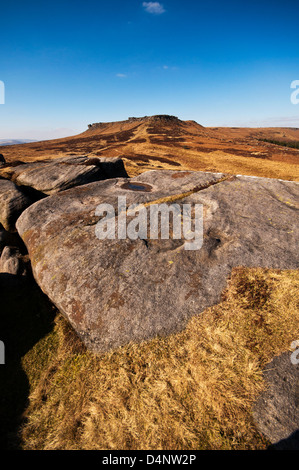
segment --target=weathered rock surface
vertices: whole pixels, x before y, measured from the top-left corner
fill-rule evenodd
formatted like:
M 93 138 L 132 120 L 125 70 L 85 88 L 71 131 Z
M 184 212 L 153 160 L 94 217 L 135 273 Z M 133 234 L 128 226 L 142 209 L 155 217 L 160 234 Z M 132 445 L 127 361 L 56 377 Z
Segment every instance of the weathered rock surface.
M 269 363 L 264 372 L 264 377 L 267 384 L 267 389 L 260 397 L 254 409 L 253 416 L 259 430 L 274 444 L 273 449 L 299 450 L 299 364 L 292 364 L 290 354 L 291 353 L 288 352 L 276 357 Z
M 28 249 L 35 278 L 42 289 L 68 319 L 87 346 L 94 351 L 106 351 L 132 341 L 139 341 L 181 330 L 191 316 L 218 302 L 233 267 L 240 266 L 294 269 L 299 267 L 298 248 L 298 204 L 299 187 L 296 183 L 264 178 L 232 177 L 226 179 L 220 174 L 196 172 L 150 171 L 132 179 L 120 178 L 97 182 L 71 189 L 42 200 L 27 209 L 17 221 L 17 228 Z M 203 204 L 204 244 L 200 250 L 189 251 L 184 249 L 184 240 L 157 240 L 147 239 L 99 240 L 95 234 L 96 225 L 100 217 L 95 215 L 96 207 L 103 202 L 117 207 L 117 196 L 126 196 L 127 204 L 160 202 L 172 196 L 177 204 Z
M 17 186 L 13 182 L 8 180 L 0 179 L 0 222 L 4 228 L 8 231 L 15 231 L 15 223 L 20 214 L 30 205 L 34 202 Z
M 2 176 L 10 179 L 20 186 L 28 186 L 46 195 L 52 194 L 80 185 L 109 178 L 122 177 L 128 177 L 122 160 L 118 158 L 113 159 L 99 158 L 89 158 L 85 156 L 80 157 L 65 157 L 47 161 L 41 161 L 13 166 L 2 170 Z

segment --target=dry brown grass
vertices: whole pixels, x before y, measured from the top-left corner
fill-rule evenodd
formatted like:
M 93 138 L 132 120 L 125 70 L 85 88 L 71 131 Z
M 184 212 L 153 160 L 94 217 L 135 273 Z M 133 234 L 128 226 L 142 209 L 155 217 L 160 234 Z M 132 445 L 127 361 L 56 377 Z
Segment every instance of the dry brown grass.
M 299 337 L 299 271 L 276 271 L 238 268 L 234 270 L 227 290 L 221 303 L 191 319 L 184 331 L 166 338 L 159 337 L 141 344 L 131 344 L 111 353 L 96 356 L 86 351 L 62 317 L 57 315 L 55 330 L 36 345 L 22 360 L 31 385 L 30 403 L 26 413 L 27 420 L 21 431 L 24 449 L 182 449 L 254 449 L 265 448 L 267 444 L 257 432 L 253 424 L 251 414 L 253 404 L 265 385 L 262 378 L 262 369 L 274 356 L 288 349 L 291 342 Z
M 120 157 L 124 159 L 127 171 L 131 177 L 150 169 L 179 169 L 199 171 L 209 171 L 284 179 L 286 180 L 299 181 L 299 151 L 261 141 L 261 139 L 286 139 L 290 141 L 299 141 L 299 129 L 271 128 L 204 128 L 191 121 L 181 121 L 169 123 L 150 121 L 145 119 L 137 122 L 125 121 L 109 123 L 94 129 L 90 129 L 78 135 L 66 138 L 20 145 L 2 147 L 2 152 L 9 163 L 17 160 L 28 161 L 34 161 L 47 158 L 55 158 L 68 155 L 81 155 L 111 157 Z
M 233 175 L 238 174 L 261 177 L 276 178 L 292 181 L 299 181 L 299 165 L 285 161 L 277 161 L 258 159 L 250 157 L 239 156 L 216 150 L 209 153 L 202 153 L 191 150 L 176 149 L 172 150 L 174 162 L 179 162 L 181 166 L 180 168 L 167 164 L 162 161 L 152 160 L 146 165 L 141 165 L 137 156 L 135 161 L 124 158 L 125 166 L 128 173 L 131 177 L 138 175 L 145 171 L 155 169 L 174 169 L 198 171 L 219 172 L 225 173 Z M 151 150 L 152 154 L 155 150 L 155 155 L 163 155 L 162 149 L 157 146 Z M 299 160 L 299 151 L 298 153 L 298 162 Z

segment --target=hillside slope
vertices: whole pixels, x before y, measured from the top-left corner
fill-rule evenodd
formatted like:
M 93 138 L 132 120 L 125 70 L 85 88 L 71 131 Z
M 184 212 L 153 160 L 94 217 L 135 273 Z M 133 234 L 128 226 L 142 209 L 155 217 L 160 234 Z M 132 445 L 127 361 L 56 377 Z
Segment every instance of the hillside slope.
M 137 175 L 148 169 L 182 169 L 219 172 L 270 177 L 299 181 L 299 150 L 275 144 L 268 141 L 299 143 L 299 128 L 206 128 L 193 121 L 182 121 L 174 116 L 160 115 L 150 117 L 134 118 L 118 122 L 90 124 L 85 132 L 72 137 L 12 146 L 1 147 L 1 151 L 9 163 L 17 160 L 26 161 L 32 161 L 71 155 L 82 155 L 108 157 L 123 157 L 129 176 Z

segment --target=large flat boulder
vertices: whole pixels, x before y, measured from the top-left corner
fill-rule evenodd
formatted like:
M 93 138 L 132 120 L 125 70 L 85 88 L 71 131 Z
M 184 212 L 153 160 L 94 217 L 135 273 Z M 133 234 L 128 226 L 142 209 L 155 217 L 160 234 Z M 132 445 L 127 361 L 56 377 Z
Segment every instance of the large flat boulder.
M 64 157 L 46 161 L 40 161 L 7 167 L 0 171 L 0 176 L 11 179 L 19 186 L 23 186 L 30 187 L 37 191 L 46 195 L 49 195 L 80 185 L 109 178 L 122 177 L 127 177 L 127 175 L 123 162 L 120 158 L 109 159 L 103 158 L 89 158 L 85 156 L 78 156 L 76 157 Z
M 11 181 L 3 179 L 0 179 L 0 222 L 6 231 L 15 231 L 15 223 L 20 214 L 33 202 L 31 198 L 26 195 L 22 190 Z
M 298 203 L 299 187 L 297 183 L 264 178 L 232 177 L 212 173 L 163 171 L 147 172 L 133 179 L 119 178 L 92 183 L 56 194 L 36 203 L 25 211 L 17 221 L 17 229 L 28 249 L 35 278 L 40 287 L 67 318 L 89 349 L 96 352 L 109 350 L 133 341 L 139 342 L 157 335 L 164 335 L 181 330 L 191 316 L 220 301 L 221 295 L 233 267 L 240 266 L 294 269 L 299 267 L 298 248 Z M 118 196 L 126 196 L 127 204 L 145 204 L 149 209 L 154 204 L 164 202 L 168 204 L 201 204 L 203 208 L 203 243 L 200 249 L 186 250 L 186 240 L 182 239 L 119 238 L 101 240 L 95 235 L 100 217 L 96 209 L 99 204 L 106 203 L 118 208 Z M 124 212 L 116 211 L 119 224 Z

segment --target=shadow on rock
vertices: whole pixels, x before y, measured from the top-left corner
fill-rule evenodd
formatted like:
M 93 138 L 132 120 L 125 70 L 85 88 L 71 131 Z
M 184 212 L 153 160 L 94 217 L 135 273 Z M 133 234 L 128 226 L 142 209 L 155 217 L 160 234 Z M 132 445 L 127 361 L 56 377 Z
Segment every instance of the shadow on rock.
M 299 428 L 298 430 L 291 434 L 289 437 L 269 446 L 268 450 L 299 450 Z
M 0 273 L 0 340 L 4 343 L 5 351 L 5 364 L 0 364 L 0 448 L 13 450 L 21 448 L 21 442 L 18 432 L 19 427 L 22 422 L 22 415 L 28 404 L 29 388 L 28 379 L 22 367 L 21 359 L 40 339 L 52 330 L 55 311 L 52 305 L 36 284 L 31 276 L 25 279 L 6 273 Z

